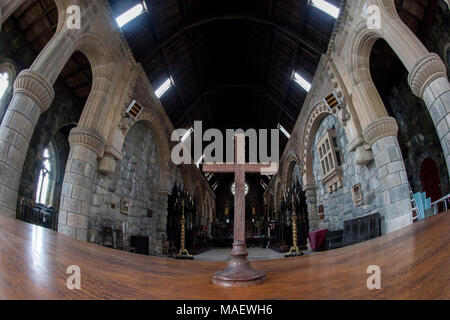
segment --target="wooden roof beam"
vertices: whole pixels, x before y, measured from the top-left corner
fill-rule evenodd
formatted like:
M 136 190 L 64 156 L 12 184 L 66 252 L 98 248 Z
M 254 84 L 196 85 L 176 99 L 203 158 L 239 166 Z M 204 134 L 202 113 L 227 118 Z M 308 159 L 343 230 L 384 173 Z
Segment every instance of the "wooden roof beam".
M 325 52 L 317 45 L 313 43 L 302 35 L 288 27 L 280 24 L 276 21 L 274 19 L 260 16 L 250 15 L 226 15 L 224 16 L 216 16 L 192 22 L 182 27 L 161 43 L 148 55 L 148 59 L 142 63 L 144 67 L 149 64 L 152 59 L 169 43 L 184 33 L 188 30 L 207 24 L 218 21 L 237 20 L 251 21 L 254 22 L 261 23 L 272 26 L 285 34 L 319 56 Z

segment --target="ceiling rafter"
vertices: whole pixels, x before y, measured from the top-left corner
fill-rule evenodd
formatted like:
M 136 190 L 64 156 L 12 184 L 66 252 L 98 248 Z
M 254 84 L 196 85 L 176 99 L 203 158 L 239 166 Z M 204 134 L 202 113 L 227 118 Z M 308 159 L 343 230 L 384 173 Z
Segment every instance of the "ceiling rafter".
M 22 12 L 21 12 L 16 16 L 14 17 L 18 20 L 22 18 L 32 7 L 38 3 L 36 2 L 29 2 L 27 6 L 24 8 Z
M 45 10 L 38 16 L 31 20 L 27 26 L 26 27 L 24 31 L 26 33 L 32 28 L 34 24 L 42 20 L 43 19 L 54 10 L 56 10 L 57 9 L 56 4 L 54 4 Z M 42 8 L 44 8 L 44 5 L 43 7 L 41 3 Z
M 196 107 L 199 102 L 205 97 L 211 94 L 224 89 L 233 88 L 244 88 L 252 90 L 264 95 L 271 100 L 278 109 L 283 111 L 287 108 L 281 104 L 283 103 L 269 93 L 263 86 L 255 84 L 241 83 L 243 84 L 223 84 L 202 92 L 198 98 L 187 108 L 185 112 L 181 118 L 185 118 L 192 109 Z M 297 120 L 288 113 L 285 114 L 294 122 Z
M 163 46 L 160 48 L 164 66 L 167 72 L 173 81 L 173 85 L 177 93 L 178 98 L 183 106 L 184 110 L 188 109 L 187 108 L 187 105 L 182 94 L 181 93 L 180 89 L 176 82 L 174 77 L 174 73 L 172 69 L 167 55 L 167 50 L 166 52 L 165 46 Z M 154 39 L 157 43 L 161 43 L 159 37 L 156 32 L 156 29 L 154 25 L 152 20 L 150 19 L 148 22 L 152 35 Z M 192 126 L 193 124 L 191 120 L 189 116 L 188 118 L 188 119 Z M 167 44 L 167 41 L 163 43 Z
M 188 39 L 189 52 L 190 51 L 192 57 L 194 69 L 194 73 L 198 84 L 198 87 L 201 88 L 202 86 L 201 82 L 197 56 L 194 47 L 194 42 L 192 37 L 191 30 L 187 30 L 186 34 Z M 188 23 L 191 19 L 190 18 L 185 0 L 178 0 L 178 3 L 181 9 L 183 16 L 184 23 Z M 208 103 L 204 96 L 203 97 L 203 102 L 207 111 L 208 119 L 211 127 L 213 124 L 212 116 L 211 114 Z
M 241 15 L 222 15 L 208 18 L 193 22 L 190 23 L 182 27 L 171 35 L 162 43 L 157 40 L 158 46 L 148 55 L 148 59 L 142 63 L 144 67 L 149 64 L 158 53 L 169 43 L 179 36 L 186 32 L 188 30 L 207 24 L 218 21 L 237 20 L 243 20 L 261 23 L 272 26 L 281 31 L 286 35 L 294 39 L 307 48 L 319 56 L 324 52 L 320 47 L 296 32 L 291 30 L 291 28 L 281 24 L 272 18 L 262 17 L 264 16 L 248 15 Z
M 43 35 L 51 30 L 56 30 L 58 23 L 56 23 L 44 29 L 37 35 L 31 40 L 31 43 L 34 43 L 40 39 Z

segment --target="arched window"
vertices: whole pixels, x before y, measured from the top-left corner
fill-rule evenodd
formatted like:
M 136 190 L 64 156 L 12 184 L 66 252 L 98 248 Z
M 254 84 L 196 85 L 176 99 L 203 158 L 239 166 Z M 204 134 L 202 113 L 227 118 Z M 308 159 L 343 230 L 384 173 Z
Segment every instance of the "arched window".
M 7 61 L 0 64 L 0 124 L 3 119 L 5 114 L 13 92 L 12 84 L 15 78 L 15 68 L 12 62 Z
M 37 188 L 36 190 L 35 201 L 37 203 L 49 206 L 51 202 L 53 185 L 54 172 L 53 163 L 50 150 L 49 151 L 49 147 L 45 149 L 42 155 L 41 167 L 40 170 Z
M 1 102 L 10 85 L 10 78 L 8 73 L 6 72 L 2 72 L 4 73 L 0 73 L 0 100 Z

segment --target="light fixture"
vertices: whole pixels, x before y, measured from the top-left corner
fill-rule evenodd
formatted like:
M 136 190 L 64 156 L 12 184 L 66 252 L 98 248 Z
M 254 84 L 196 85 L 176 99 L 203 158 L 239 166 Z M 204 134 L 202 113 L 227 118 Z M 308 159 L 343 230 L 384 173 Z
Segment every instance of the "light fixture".
M 335 6 L 324 0 L 312 0 L 312 5 L 317 8 L 328 14 L 336 19 L 339 15 L 340 11 L 340 9 Z
M 171 88 L 173 84 L 170 78 L 168 78 L 155 92 L 155 93 L 158 98 L 158 99 L 162 97 L 167 91 L 167 90 Z
M 116 21 L 120 28 L 121 28 L 128 23 L 140 15 L 145 12 L 144 4 L 140 3 L 133 7 L 128 10 L 115 19 L 117 20 Z
M 289 140 L 291 136 L 290 135 L 284 127 L 280 124 L 278 124 L 278 128 Z
M 294 81 L 304 89 L 305 91 L 309 92 L 311 88 L 311 84 L 299 74 L 296 72 L 294 72 Z
M 193 130 L 192 126 L 183 136 L 181 139 L 182 144 L 190 135 L 193 131 Z

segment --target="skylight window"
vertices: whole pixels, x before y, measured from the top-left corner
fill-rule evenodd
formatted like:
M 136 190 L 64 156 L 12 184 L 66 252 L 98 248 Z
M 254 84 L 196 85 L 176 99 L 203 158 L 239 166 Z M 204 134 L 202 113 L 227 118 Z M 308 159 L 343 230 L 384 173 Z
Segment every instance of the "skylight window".
M 296 72 L 294 74 L 294 81 L 299 85 L 306 91 L 309 92 L 311 88 L 311 84 L 300 75 Z
M 278 124 L 278 128 L 289 140 L 291 136 L 290 135 L 284 127 L 280 124 Z
M 169 77 L 155 92 L 155 93 L 158 98 L 158 99 L 162 97 L 167 91 L 169 89 L 173 86 L 171 79 Z
M 323 11 L 336 19 L 339 15 L 340 9 L 335 6 L 324 0 L 312 0 L 312 5 L 317 8 Z
M 142 3 L 133 7 L 122 14 L 118 17 L 117 16 L 116 21 L 120 28 L 121 28 L 128 23 L 143 13 L 144 13 L 145 9 L 144 10 L 144 6 Z
M 197 160 L 196 165 L 199 169 L 199 167 L 205 157 L 205 155 L 203 155 Z
M 193 131 L 193 130 L 192 126 L 183 136 L 181 139 L 182 144 L 190 135 Z

